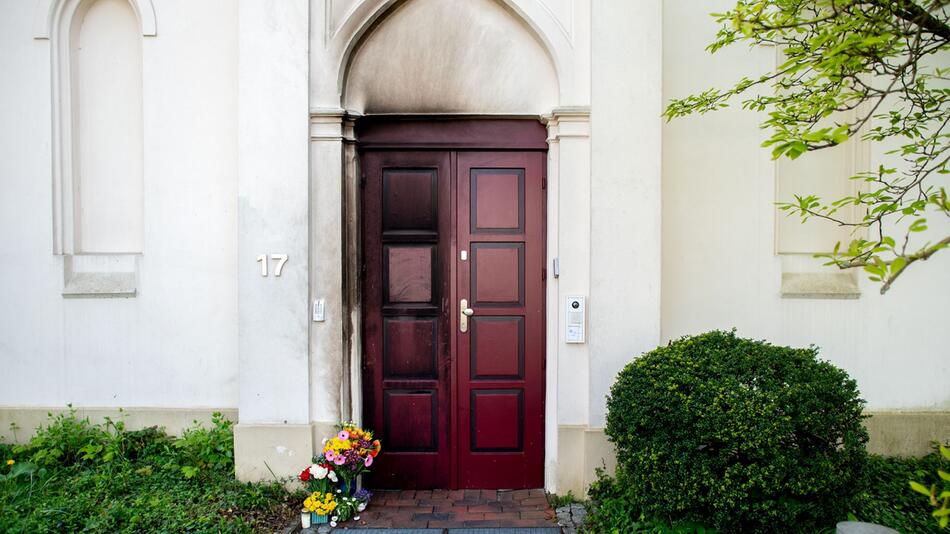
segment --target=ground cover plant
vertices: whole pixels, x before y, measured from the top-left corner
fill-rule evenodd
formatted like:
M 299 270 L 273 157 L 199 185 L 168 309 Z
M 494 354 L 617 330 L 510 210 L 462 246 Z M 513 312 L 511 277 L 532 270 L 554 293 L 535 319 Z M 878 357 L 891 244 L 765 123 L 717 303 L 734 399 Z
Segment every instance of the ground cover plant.
M 866 481 L 861 492 L 856 496 L 852 511 L 837 520 L 851 519 L 879 524 L 892 528 L 904 534 L 935 534 L 946 533 L 947 529 L 940 529 L 938 522 L 932 515 L 932 506 L 918 494 L 909 490 L 908 481 L 917 480 L 926 485 L 938 483 L 937 471 L 941 464 L 938 454 L 934 453 L 922 458 L 908 458 L 886 457 L 873 455 L 869 457 Z M 634 490 L 623 481 L 622 471 L 615 478 L 602 473 L 590 489 L 589 514 L 587 518 L 588 533 L 664 534 L 668 533 L 695 534 L 714 532 L 711 528 L 695 524 L 673 524 L 658 518 L 647 518 L 635 504 L 636 500 L 627 494 Z M 833 534 L 836 521 L 815 532 Z
M 863 404 L 854 381 L 843 371 L 818 358 L 815 348 L 795 349 L 739 338 L 732 332 L 716 331 L 671 342 L 631 362 L 620 373 L 609 395 L 606 433 L 617 449 L 617 481 L 595 485 L 593 496 L 600 499 L 600 514 L 626 515 L 630 522 L 617 531 L 636 532 L 638 517 L 696 530 L 711 526 L 721 532 L 819 532 L 853 510 L 865 481 L 867 433 L 862 424 Z
M 902 458 L 872 457 L 869 465 L 867 482 L 864 490 L 856 502 L 853 514 L 859 520 L 881 524 L 905 533 L 945 533 L 949 530 L 939 528 L 939 521 L 931 515 L 934 509 L 929 500 L 914 492 L 909 487 L 909 481 L 916 481 L 929 487 L 934 484 L 941 484 L 937 471 L 946 468 L 946 463 L 941 461 L 939 454 L 935 452 L 923 458 Z
M 171 437 L 158 428 L 130 431 L 119 421 L 108 420 L 101 426 L 70 412 L 55 416 L 25 445 L 0 445 L 0 533 L 80 532 L 251 532 L 279 530 L 298 514 L 302 496 L 289 494 L 280 484 L 245 484 L 234 480 L 232 424 L 217 413 L 209 429 L 196 424 L 179 438 Z

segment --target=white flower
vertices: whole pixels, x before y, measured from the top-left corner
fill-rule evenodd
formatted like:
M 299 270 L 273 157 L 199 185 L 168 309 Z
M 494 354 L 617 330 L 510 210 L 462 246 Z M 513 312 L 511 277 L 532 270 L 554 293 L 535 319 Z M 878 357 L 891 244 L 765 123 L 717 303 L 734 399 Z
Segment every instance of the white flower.
M 336 521 L 338 520 L 338 516 L 332 516 L 331 519 L 331 521 Z
M 336 483 L 338 481 L 338 477 L 334 471 L 329 471 L 330 472 L 326 475 L 332 482 Z
M 357 509 L 360 513 L 366 509 L 367 505 L 366 503 L 360 502 L 362 503 L 358 504 Z
M 329 472 L 330 472 L 328 468 L 320 466 L 321 465 L 313 464 L 309 469 L 311 476 L 317 479 L 323 479 L 327 477 Z
M 341 493 L 342 490 L 338 489 L 336 491 L 337 493 Z
M 360 520 L 360 516 L 359 515 L 355 515 L 353 519 L 356 521 L 359 521 Z
M 337 522 L 335 521 L 331 521 L 330 524 L 331 527 L 335 527 L 337 526 Z

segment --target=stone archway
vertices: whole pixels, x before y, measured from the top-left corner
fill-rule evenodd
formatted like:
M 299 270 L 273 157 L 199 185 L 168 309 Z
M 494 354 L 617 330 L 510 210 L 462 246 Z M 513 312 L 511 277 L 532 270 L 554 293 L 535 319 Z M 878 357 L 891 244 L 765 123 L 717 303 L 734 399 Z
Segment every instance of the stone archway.
M 438 0 L 411 0 L 397 6 L 364 37 L 343 66 L 345 73 L 342 101 L 344 110 L 365 114 L 414 114 L 521 115 L 538 117 L 551 111 L 558 104 L 558 82 L 555 66 L 548 52 L 529 26 L 503 4 L 493 0 L 474 0 L 463 2 L 446 2 Z
M 328 21 L 327 45 L 330 53 L 338 53 L 339 93 L 326 97 L 333 107 L 311 109 L 311 229 L 311 265 L 311 299 L 326 298 L 327 322 L 311 324 L 311 401 L 315 438 L 339 417 L 360 419 L 360 316 L 358 228 L 359 186 L 353 122 L 364 114 L 503 116 L 531 117 L 547 122 L 551 130 L 548 179 L 556 200 L 559 120 L 585 123 L 579 129 L 569 128 L 570 141 L 586 145 L 587 108 L 558 109 L 565 93 L 563 79 L 575 70 L 570 35 L 549 11 L 538 8 L 538 2 L 480 0 L 459 5 L 433 0 L 410 0 L 402 3 L 370 2 L 379 11 L 373 12 L 363 2 L 345 18 L 338 29 Z M 546 478 L 553 481 L 556 452 L 556 363 L 557 313 L 548 313 L 548 389 L 546 441 Z M 557 201 L 549 202 L 548 253 L 553 258 L 557 249 Z M 578 149 L 570 163 L 586 171 L 587 149 Z M 327 87 L 318 83 L 311 100 L 321 102 Z M 343 244 L 314 237 L 343 234 Z M 342 376 L 342 383 L 322 387 L 330 376 Z M 555 284 L 547 289 L 551 301 L 559 298 Z M 319 57 L 311 73 L 327 67 Z M 419 34 L 417 28 L 434 28 L 431 34 Z M 356 19 L 364 21 L 361 28 L 350 24 Z M 542 20 L 524 18 L 529 11 Z

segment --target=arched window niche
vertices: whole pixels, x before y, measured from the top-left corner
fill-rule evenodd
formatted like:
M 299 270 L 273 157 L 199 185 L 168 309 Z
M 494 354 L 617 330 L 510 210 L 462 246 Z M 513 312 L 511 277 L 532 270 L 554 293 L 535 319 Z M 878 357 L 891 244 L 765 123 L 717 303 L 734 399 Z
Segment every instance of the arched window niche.
M 37 3 L 35 38 L 50 40 L 51 53 L 53 220 L 53 252 L 64 256 L 64 296 L 134 296 L 136 292 L 138 256 L 143 252 L 144 228 L 142 35 L 155 35 L 154 11 L 149 0 L 41 0 Z

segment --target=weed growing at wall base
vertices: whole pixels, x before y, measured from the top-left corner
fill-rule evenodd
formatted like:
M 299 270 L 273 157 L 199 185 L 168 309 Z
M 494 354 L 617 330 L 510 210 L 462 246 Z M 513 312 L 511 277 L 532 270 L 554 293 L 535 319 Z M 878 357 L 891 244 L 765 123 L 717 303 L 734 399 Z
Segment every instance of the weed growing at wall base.
M 129 432 L 120 422 L 108 421 L 100 426 L 71 412 L 55 417 L 25 446 L 0 445 L 0 533 L 80 532 L 253 532 L 261 530 L 280 530 L 299 510 L 300 495 L 291 495 L 279 484 L 245 484 L 234 480 L 232 424 L 216 413 L 211 429 L 197 424 L 180 438 L 171 437 L 155 427 Z

